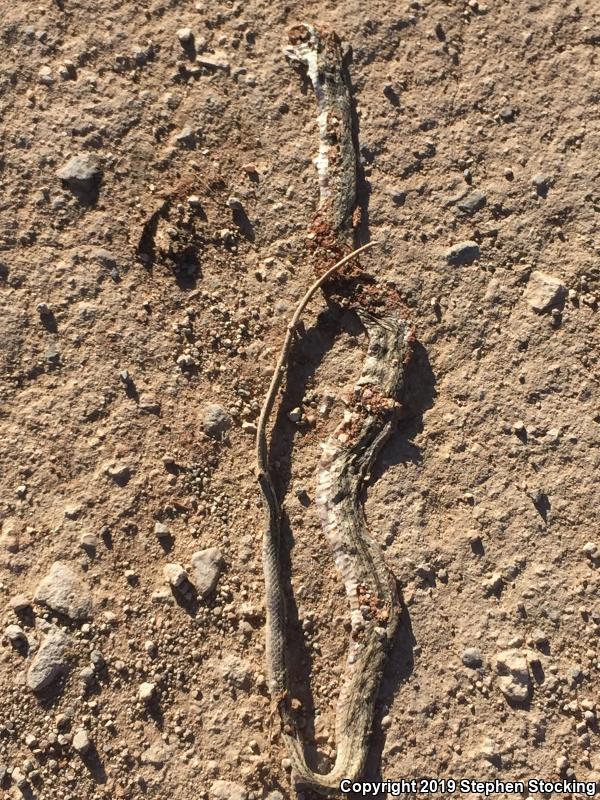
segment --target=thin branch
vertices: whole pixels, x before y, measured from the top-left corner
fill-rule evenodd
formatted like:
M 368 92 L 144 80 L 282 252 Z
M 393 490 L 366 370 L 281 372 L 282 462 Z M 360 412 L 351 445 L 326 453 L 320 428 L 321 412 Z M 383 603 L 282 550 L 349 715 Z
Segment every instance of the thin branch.
M 376 241 L 371 241 L 350 253 L 335 264 L 314 282 L 300 301 L 287 327 L 286 335 L 270 385 L 262 407 L 257 427 L 256 444 L 256 453 L 258 469 L 258 477 L 267 473 L 268 469 L 268 456 L 266 440 L 266 428 L 271 414 L 275 399 L 281 385 L 285 371 L 294 334 L 304 310 L 315 293 L 326 280 L 344 265 L 359 254 L 376 244 Z

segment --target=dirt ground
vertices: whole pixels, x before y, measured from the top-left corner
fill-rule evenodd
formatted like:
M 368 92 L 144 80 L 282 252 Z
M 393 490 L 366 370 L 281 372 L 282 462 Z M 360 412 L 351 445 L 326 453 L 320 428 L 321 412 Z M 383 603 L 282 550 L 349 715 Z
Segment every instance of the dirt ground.
M 347 46 L 360 145 L 364 237 L 380 242 L 361 260 L 365 268 L 402 291 L 418 338 L 407 371 L 403 418 L 376 464 L 365 500 L 368 523 L 400 585 L 406 609 L 378 700 L 369 776 L 600 781 L 597 711 L 600 658 L 599 407 L 598 398 L 600 8 L 594 0 L 302 2 L 151 0 L 141 2 L 1 1 L 0 300 L 0 777 L 5 797 L 71 800 L 117 798 L 278 800 L 295 797 L 265 685 L 263 580 L 260 552 L 263 516 L 254 470 L 254 430 L 289 316 L 312 279 L 305 238 L 318 200 L 315 99 L 282 54 L 288 27 L 303 20 L 336 29 Z M 359 373 L 366 337 L 354 321 L 317 297 L 309 307 L 276 424 L 272 456 L 291 529 L 288 539 L 298 615 L 290 627 L 296 689 L 307 709 L 306 738 L 323 770 L 334 754 L 335 701 L 344 666 L 348 608 L 314 510 L 314 472 L 320 442 L 343 411 L 342 395 Z M 173 591 L 165 581 L 165 565 L 182 565 L 194 584 L 198 551 L 209 574 L 207 592 Z M 479 256 L 457 262 L 447 251 L 463 241 L 476 243 Z M 58 602 L 50 567 L 58 561 L 68 604 Z

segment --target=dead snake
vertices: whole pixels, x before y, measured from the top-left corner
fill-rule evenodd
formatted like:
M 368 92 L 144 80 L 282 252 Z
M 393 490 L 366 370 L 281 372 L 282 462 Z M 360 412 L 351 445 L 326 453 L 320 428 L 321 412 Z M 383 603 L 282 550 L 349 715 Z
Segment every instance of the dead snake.
M 282 721 L 282 732 L 297 787 L 308 787 L 322 794 L 338 793 L 341 779 L 357 779 L 363 771 L 368 750 L 375 702 L 390 642 L 398 623 L 399 603 L 393 579 L 386 566 L 379 546 L 368 535 L 360 495 L 376 456 L 392 431 L 398 409 L 397 398 L 403 378 L 404 365 L 410 355 L 411 330 L 403 309 L 391 292 L 368 283 L 346 279 L 348 290 L 341 301 L 356 312 L 368 335 L 368 348 L 360 376 L 353 389 L 343 420 L 324 445 L 318 468 L 315 500 L 324 532 L 345 587 L 350 607 L 351 627 L 345 676 L 336 711 L 336 759 L 329 773 L 320 775 L 308 766 L 291 702 L 285 659 L 286 613 L 279 555 L 282 510 L 269 471 L 266 428 L 284 372 L 287 353 L 303 308 L 323 280 L 315 282 L 294 315 L 258 425 L 257 444 L 258 475 L 266 514 L 263 548 L 266 607 L 266 649 L 269 689 Z M 353 141 L 349 91 L 338 36 L 301 24 L 292 29 L 286 55 L 305 66 L 317 98 L 320 147 L 316 162 L 319 177 L 320 203 L 313 225 L 313 238 L 321 252 L 347 252 L 356 200 L 356 155 Z

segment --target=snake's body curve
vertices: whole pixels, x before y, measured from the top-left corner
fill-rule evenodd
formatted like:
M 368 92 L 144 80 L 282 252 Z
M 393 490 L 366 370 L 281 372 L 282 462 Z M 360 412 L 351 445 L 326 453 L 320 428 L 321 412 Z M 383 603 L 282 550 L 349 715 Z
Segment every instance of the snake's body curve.
M 399 619 L 399 603 L 394 582 L 377 543 L 369 536 L 361 502 L 361 492 L 376 456 L 392 432 L 399 408 L 397 399 L 403 380 L 404 367 L 410 355 L 412 331 L 401 303 L 395 293 L 370 281 L 356 280 L 356 272 L 341 277 L 342 284 L 327 286 L 330 296 L 356 312 L 368 335 L 368 348 L 360 376 L 347 403 L 344 418 L 323 446 L 317 470 L 316 505 L 323 529 L 345 588 L 351 614 L 351 629 L 344 682 L 340 692 L 336 720 L 336 757 L 329 774 L 320 774 L 308 766 L 290 696 L 285 659 L 286 615 L 279 557 L 281 514 L 278 498 L 269 473 L 265 429 L 282 376 L 282 355 L 261 417 L 257 439 L 259 476 L 267 518 L 263 544 L 267 625 L 267 662 L 270 693 L 282 719 L 282 732 L 296 784 L 326 795 L 339 793 L 341 780 L 360 778 L 366 761 L 376 698 L 389 647 Z M 286 55 L 304 64 L 317 96 L 320 145 L 316 163 L 319 176 L 320 202 L 312 228 L 319 247 L 326 253 L 347 251 L 352 234 L 352 220 L 356 199 L 356 155 L 353 144 L 349 92 L 342 64 L 341 46 L 337 36 L 302 24 L 292 29 Z M 283 354 L 293 334 L 293 324 L 289 328 Z

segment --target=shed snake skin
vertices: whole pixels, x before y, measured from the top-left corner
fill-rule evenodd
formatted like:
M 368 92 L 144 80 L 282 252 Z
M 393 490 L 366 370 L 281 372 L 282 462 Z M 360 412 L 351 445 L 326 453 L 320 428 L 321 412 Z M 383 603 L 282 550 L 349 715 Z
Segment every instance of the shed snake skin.
M 369 535 L 360 497 L 374 460 L 391 433 L 398 414 L 404 367 L 410 356 L 412 331 L 396 291 L 380 285 L 359 268 L 347 266 L 353 253 L 325 273 L 304 298 L 293 318 L 258 426 L 257 441 L 258 480 L 262 491 L 266 518 L 263 545 L 266 609 L 266 655 L 270 695 L 281 719 L 282 736 L 292 767 L 293 780 L 298 788 L 307 788 L 325 796 L 340 795 L 340 780 L 361 778 L 368 752 L 376 698 L 390 643 L 398 623 L 400 606 L 394 582 L 378 545 Z M 282 512 L 269 470 L 266 428 L 285 369 L 286 355 L 301 312 L 316 289 L 322 285 L 329 300 L 356 312 L 366 332 L 368 344 L 362 370 L 347 402 L 345 416 L 324 445 L 317 470 L 315 502 L 324 533 L 347 594 L 351 625 L 344 681 L 340 691 L 336 717 L 336 755 L 331 771 L 323 775 L 309 768 L 292 704 L 286 666 L 286 613 L 279 552 Z M 306 25 L 298 25 L 290 31 L 287 57 L 303 65 L 316 93 L 320 149 L 315 160 L 319 178 L 320 200 L 311 235 L 315 251 L 323 263 L 350 251 L 356 198 L 356 154 L 353 141 L 350 98 L 339 37 Z

